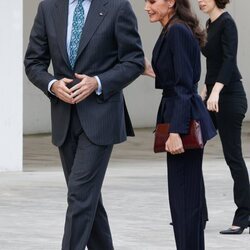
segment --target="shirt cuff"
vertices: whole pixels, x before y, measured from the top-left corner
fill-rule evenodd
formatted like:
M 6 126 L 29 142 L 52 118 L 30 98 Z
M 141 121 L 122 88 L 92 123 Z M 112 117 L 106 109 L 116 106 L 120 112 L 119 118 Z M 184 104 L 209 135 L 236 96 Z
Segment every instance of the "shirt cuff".
M 101 95 L 102 93 L 102 85 L 100 80 L 98 76 L 94 76 L 96 79 L 98 83 L 98 89 L 95 91 L 97 95 Z
M 56 95 L 51 91 L 51 88 L 53 84 L 54 83 L 58 80 L 55 79 L 51 81 L 50 81 L 48 85 L 48 90 L 52 95 Z

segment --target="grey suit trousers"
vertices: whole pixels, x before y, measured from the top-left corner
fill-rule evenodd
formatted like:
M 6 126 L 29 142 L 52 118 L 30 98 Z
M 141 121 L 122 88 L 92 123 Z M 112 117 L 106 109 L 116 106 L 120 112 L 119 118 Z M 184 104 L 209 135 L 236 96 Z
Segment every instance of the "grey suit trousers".
M 59 151 L 67 184 L 68 188 L 68 208 L 66 213 L 66 217 L 64 233 L 62 246 L 62 250 L 84 250 L 87 245 L 89 250 L 114 250 L 107 215 L 102 202 L 101 191 L 102 184 L 110 157 L 112 151 L 113 145 L 103 146 L 95 145 L 88 139 L 81 126 L 77 112 L 76 106 L 72 106 L 70 125 L 66 140 L 63 145 L 59 147 Z

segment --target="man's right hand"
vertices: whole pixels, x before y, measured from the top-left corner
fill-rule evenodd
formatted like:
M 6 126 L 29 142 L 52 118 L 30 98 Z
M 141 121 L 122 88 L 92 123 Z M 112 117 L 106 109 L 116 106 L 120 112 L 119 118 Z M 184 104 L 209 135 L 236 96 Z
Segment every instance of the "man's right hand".
M 64 78 L 62 79 L 57 81 L 53 83 L 51 87 L 51 91 L 61 100 L 67 103 L 72 104 L 74 103 L 74 101 L 70 94 L 72 94 L 70 90 L 66 85 L 72 82 L 74 80 L 72 79 Z

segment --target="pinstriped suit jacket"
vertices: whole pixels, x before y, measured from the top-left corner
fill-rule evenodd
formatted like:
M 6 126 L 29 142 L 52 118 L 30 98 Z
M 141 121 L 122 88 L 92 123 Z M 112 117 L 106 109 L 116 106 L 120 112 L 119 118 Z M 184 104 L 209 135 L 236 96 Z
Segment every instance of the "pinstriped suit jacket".
M 152 65 L 156 74 L 156 88 L 163 89 L 163 97 L 160 105 L 157 119 L 157 123 L 170 123 L 170 132 L 182 134 L 187 134 L 189 129 L 189 124 L 191 119 L 200 120 L 204 142 L 216 135 L 216 132 L 213 125 L 207 110 L 197 92 L 197 84 L 200 78 L 201 69 L 200 60 L 200 50 L 198 42 L 189 28 L 185 24 L 179 23 L 175 23 L 168 28 L 167 33 L 162 33 L 159 38 L 156 44 L 153 52 Z
M 141 74 L 144 69 L 144 56 L 141 45 L 141 41 L 137 29 L 137 21 L 130 4 L 127 0 L 92 0 L 91 4 L 82 35 L 76 62 L 74 70 L 71 69 L 67 53 L 66 44 L 67 28 L 68 6 L 68 0 L 45 0 L 40 3 L 31 33 L 28 48 L 25 57 L 25 63 L 26 73 L 31 82 L 45 93 L 51 99 L 52 131 L 52 142 L 58 146 L 62 145 L 66 136 L 70 119 L 70 105 L 63 102 L 48 92 L 48 84 L 52 79 L 73 78 L 75 72 L 92 76 L 98 75 L 102 83 L 103 92 L 101 96 L 98 96 L 94 93 L 77 105 L 78 114 L 83 128 L 89 139 L 94 143 L 100 145 L 107 145 L 121 142 L 125 140 L 127 135 L 134 134 L 126 108 L 122 91 L 123 89 Z M 51 60 L 52 61 L 54 73 L 53 75 L 47 71 Z

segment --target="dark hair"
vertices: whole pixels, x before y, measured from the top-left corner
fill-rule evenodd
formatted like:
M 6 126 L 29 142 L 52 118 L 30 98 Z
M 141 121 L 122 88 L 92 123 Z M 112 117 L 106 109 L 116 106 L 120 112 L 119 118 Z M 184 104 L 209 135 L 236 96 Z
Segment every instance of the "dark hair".
M 192 13 L 190 4 L 189 0 L 176 0 L 174 7 L 174 16 L 175 16 L 171 22 L 175 23 L 176 22 L 180 22 L 184 23 L 189 26 L 195 36 L 199 42 L 200 46 L 202 47 L 205 45 L 206 41 L 206 32 L 200 26 L 197 16 Z M 223 1 L 225 0 L 220 0 Z
M 231 0 L 215 0 L 216 6 L 221 9 L 224 9 L 226 6 L 230 1 Z

